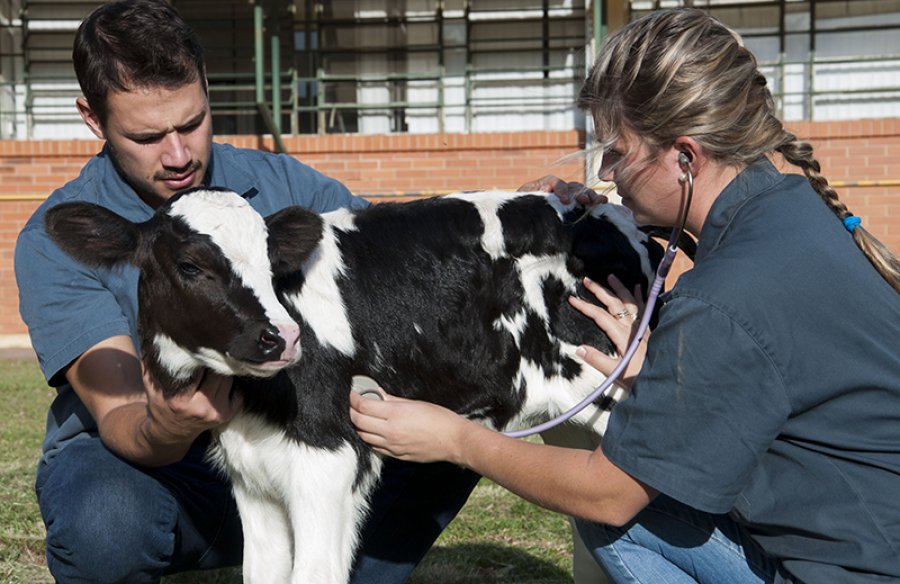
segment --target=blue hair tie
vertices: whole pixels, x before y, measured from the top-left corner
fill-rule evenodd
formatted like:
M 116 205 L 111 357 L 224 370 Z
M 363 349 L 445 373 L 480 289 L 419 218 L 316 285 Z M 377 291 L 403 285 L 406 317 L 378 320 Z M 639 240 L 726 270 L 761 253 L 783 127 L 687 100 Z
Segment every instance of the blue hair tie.
M 843 219 L 843 224 L 846 229 L 851 233 L 855 230 L 855 228 L 861 224 L 861 220 L 858 216 L 851 215 Z

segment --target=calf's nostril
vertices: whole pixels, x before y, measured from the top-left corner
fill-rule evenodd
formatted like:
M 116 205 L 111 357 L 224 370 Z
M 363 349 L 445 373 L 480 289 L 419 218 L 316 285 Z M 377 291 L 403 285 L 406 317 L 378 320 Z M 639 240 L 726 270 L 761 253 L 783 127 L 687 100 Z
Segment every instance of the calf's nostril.
M 280 353 L 284 345 L 277 329 L 271 326 L 263 329 L 258 337 L 257 344 L 261 352 L 265 355 L 269 355 L 276 352 Z

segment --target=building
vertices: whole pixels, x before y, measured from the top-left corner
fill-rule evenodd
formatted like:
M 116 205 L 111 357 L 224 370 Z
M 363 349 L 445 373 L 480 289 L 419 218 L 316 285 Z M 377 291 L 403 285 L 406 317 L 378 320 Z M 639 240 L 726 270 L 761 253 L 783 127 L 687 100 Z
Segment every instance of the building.
M 738 30 L 759 57 L 786 120 L 835 120 L 900 116 L 900 2 L 893 0 L 697 0 L 690 2 L 640 0 L 595 2 L 574 0 L 281 0 L 172 0 L 198 32 L 207 51 L 212 104 L 217 134 L 412 134 L 584 129 L 584 118 L 572 105 L 594 49 L 610 27 L 658 7 L 690 4 L 708 10 Z M 99 3 L 82 0 L 3 0 L 0 13 L 0 138 L 29 139 L 91 138 L 71 106 L 79 92 L 70 61 L 72 39 L 80 19 Z

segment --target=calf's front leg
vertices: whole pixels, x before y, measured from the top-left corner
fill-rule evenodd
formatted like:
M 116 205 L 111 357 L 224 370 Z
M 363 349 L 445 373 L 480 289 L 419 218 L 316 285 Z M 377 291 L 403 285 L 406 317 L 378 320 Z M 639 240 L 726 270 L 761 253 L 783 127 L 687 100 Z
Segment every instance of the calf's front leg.
M 288 522 L 287 511 L 282 503 L 268 498 L 260 497 L 258 493 L 253 493 L 239 478 L 234 484 L 235 498 L 242 522 L 244 541 L 243 564 L 243 580 L 245 584 L 263 584 L 289 581 L 292 570 L 292 553 L 293 545 L 290 526 Z
M 293 537 L 286 494 L 291 488 L 297 462 L 290 457 L 297 447 L 295 443 L 287 438 L 282 430 L 269 423 L 262 417 L 247 413 L 240 413 L 216 433 L 216 441 L 209 454 L 211 460 L 226 472 L 232 482 L 235 498 L 242 523 L 244 539 L 243 576 L 245 584 L 267 584 L 289 582 L 293 564 Z
M 300 445 L 296 447 L 298 464 L 293 465 L 296 476 L 286 505 L 290 512 L 290 522 L 294 537 L 293 569 L 290 581 L 294 584 L 316 583 L 329 584 L 344 584 L 348 582 L 358 541 L 359 530 L 368 508 L 368 497 L 377 479 L 381 461 L 373 457 L 373 464 L 360 484 L 356 484 L 359 465 L 358 454 L 348 443 L 335 450 L 327 450 Z

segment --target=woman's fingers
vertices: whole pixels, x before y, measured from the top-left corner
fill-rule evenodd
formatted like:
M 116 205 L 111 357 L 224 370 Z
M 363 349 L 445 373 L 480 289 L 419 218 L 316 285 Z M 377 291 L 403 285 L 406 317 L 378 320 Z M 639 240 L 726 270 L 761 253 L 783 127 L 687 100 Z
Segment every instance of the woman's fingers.
M 636 286 L 634 292 L 628 291 L 622 282 L 614 275 L 610 275 L 608 281 L 611 291 L 589 279 L 585 279 L 584 284 L 603 304 L 607 306 L 610 313 L 618 319 L 626 319 L 637 320 L 643 309 L 640 284 Z
M 605 308 L 577 297 L 570 297 L 569 301 L 571 305 L 594 322 L 612 342 L 618 354 L 623 354 L 631 337 L 633 320 L 629 319 L 624 320 L 616 317 Z M 603 373 L 608 373 L 605 367 L 598 367 Z
M 592 293 L 603 306 L 600 306 L 577 297 L 570 297 L 569 301 L 572 306 L 594 321 L 612 342 L 618 356 L 624 355 L 637 331 L 639 314 L 644 308 L 641 298 L 641 288 L 636 286 L 634 293 L 629 292 L 618 278 L 610 276 L 608 280 L 609 289 L 585 277 L 583 284 Z M 619 364 L 621 358 L 607 355 L 593 347 L 585 345 L 577 349 L 577 354 L 589 364 L 609 376 Z M 629 386 L 641 367 L 646 351 L 646 333 L 622 377 L 623 384 Z
M 577 202 L 586 206 L 591 206 L 608 202 L 608 198 L 579 182 L 573 181 L 565 181 L 553 175 L 548 175 L 539 179 L 528 182 L 516 189 L 521 192 L 528 192 L 539 191 L 555 194 L 564 205 L 573 202 Z
M 538 179 L 527 182 L 520 186 L 517 190 L 520 192 L 533 192 L 537 191 L 550 192 L 554 192 L 558 189 L 564 189 L 567 184 L 557 177 L 552 175 L 547 175 Z
M 589 345 L 582 345 L 576 350 L 576 354 L 584 360 L 589 365 L 608 376 L 614 370 L 620 360 L 610 356 Z

